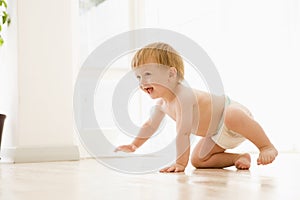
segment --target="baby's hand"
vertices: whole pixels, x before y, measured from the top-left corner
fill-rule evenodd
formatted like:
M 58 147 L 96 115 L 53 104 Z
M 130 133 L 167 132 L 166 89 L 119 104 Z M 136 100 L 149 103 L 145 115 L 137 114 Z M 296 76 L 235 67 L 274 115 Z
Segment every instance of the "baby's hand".
M 178 164 L 174 164 L 170 166 L 162 169 L 161 168 L 160 172 L 167 173 L 171 173 L 176 172 L 174 173 L 180 172 L 184 172 L 185 168 L 183 165 Z
M 122 145 L 116 148 L 114 151 L 115 152 L 121 151 L 129 153 L 132 152 L 134 152 L 137 148 L 134 144 L 130 144 L 128 145 Z

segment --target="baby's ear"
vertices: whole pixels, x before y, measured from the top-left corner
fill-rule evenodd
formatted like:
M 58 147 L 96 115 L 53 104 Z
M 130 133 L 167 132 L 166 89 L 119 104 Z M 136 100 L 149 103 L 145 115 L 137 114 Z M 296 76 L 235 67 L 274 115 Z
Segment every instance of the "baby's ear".
M 169 70 L 169 78 L 176 78 L 177 76 L 177 69 L 174 67 L 170 67 Z

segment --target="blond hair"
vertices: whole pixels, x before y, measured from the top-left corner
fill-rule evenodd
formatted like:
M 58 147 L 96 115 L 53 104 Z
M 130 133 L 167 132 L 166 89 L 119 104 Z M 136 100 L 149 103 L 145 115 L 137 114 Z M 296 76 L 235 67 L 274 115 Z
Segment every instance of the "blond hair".
M 174 48 L 169 45 L 165 43 L 159 42 L 155 42 L 157 43 L 152 43 L 148 45 L 137 51 L 132 60 L 131 66 L 132 66 L 133 70 L 141 65 L 149 63 L 149 59 L 150 60 L 164 66 L 172 67 L 176 68 L 177 72 L 177 75 L 180 81 L 184 79 L 184 66 L 182 57 L 177 53 Z

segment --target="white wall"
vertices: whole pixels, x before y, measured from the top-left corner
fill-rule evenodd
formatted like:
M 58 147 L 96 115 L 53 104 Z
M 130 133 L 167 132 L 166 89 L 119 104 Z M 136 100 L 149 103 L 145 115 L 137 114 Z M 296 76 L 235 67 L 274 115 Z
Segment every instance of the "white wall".
M 4 45 L 0 49 L 0 113 L 7 115 L 5 122 L 3 133 L 2 142 L 2 147 L 15 146 L 17 140 L 16 136 L 17 128 L 17 121 L 18 89 L 17 75 L 18 69 L 18 60 L 17 27 L 18 23 L 17 14 L 17 0 L 8 0 L 8 12 L 12 20 L 9 28 L 4 27 L 1 33 L 3 36 L 5 41 Z
M 17 58 L 18 62 L 17 72 L 11 78 L 12 82 L 17 83 L 17 89 L 13 84 L 10 86 L 19 101 L 14 101 L 13 108 L 7 111 L 9 115 L 17 110 L 17 118 L 12 122 L 13 126 L 12 135 L 15 135 L 12 142 L 5 141 L 5 147 L 2 151 L 2 157 L 7 160 L 14 162 L 45 161 L 56 160 L 73 160 L 79 158 L 77 147 L 74 144 L 74 135 L 73 106 L 72 102 L 73 96 L 73 68 L 76 63 L 76 56 L 77 49 L 75 44 L 77 11 L 78 0 L 67 0 L 63 1 L 57 0 L 48 1 L 44 0 L 23 0 L 16 3 L 18 24 L 17 25 L 18 40 L 17 48 L 18 54 Z

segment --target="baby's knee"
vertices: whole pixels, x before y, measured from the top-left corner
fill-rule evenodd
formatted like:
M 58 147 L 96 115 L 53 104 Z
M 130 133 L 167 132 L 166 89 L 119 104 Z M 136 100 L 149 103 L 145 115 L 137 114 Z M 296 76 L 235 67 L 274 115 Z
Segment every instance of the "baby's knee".
M 210 156 L 206 155 L 208 156 L 192 156 L 191 161 L 192 166 L 196 168 L 201 168 L 206 166 L 205 164 L 207 160 L 208 160 Z

